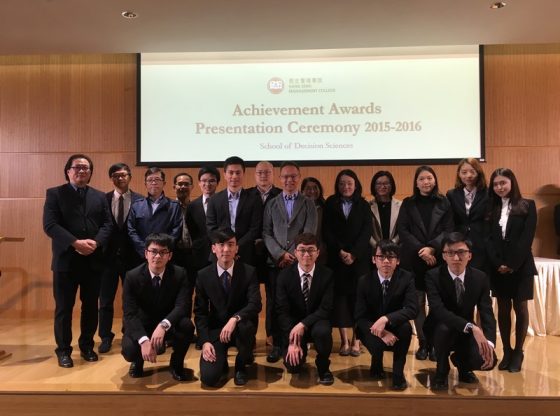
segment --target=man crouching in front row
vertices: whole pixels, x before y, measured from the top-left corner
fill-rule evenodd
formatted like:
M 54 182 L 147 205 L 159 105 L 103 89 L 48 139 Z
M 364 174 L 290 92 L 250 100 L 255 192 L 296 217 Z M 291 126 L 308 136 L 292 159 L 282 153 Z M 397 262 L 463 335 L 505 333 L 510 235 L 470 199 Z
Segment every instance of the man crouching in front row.
M 129 375 L 134 378 L 143 376 L 144 361 L 156 362 L 158 353 L 165 351 L 165 340 L 172 340 L 173 350 L 170 360 L 170 371 L 173 378 L 178 381 L 186 381 L 190 379 L 184 369 L 184 359 L 194 331 L 194 326 L 190 319 L 191 302 L 189 283 L 184 269 L 170 264 L 173 248 L 173 238 L 166 234 L 153 233 L 146 237 L 144 254 L 147 262 L 127 272 L 124 282 L 123 294 L 124 326 L 125 331 L 122 342 L 122 354 L 127 361 L 131 363 Z

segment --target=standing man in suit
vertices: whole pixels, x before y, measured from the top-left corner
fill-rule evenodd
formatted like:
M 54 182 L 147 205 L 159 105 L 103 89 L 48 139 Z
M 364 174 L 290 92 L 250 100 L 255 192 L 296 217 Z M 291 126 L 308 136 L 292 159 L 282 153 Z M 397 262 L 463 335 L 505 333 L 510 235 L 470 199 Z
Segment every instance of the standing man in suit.
M 281 337 L 282 354 L 284 358 L 284 364 L 289 373 L 298 373 L 306 359 L 308 342 L 313 342 L 318 355 L 315 361 L 319 377 L 318 382 L 323 385 L 332 385 L 335 379 L 329 369 L 330 363 L 329 358 L 333 343 L 330 316 L 333 305 L 333 293 L 334 283 L 332 271 L 321 265 L 315 264 L 319 254 L 317 237 L 312 233 L 304 233 L 297 236 L 294 241 L 296 262 L 283 269 L 278 276 L 276 294 L 276 304 L 277 316 Z
M 238 255 L 240 260 L 247 264 L 255 265 L 255 241 L 261 236 L 263 215 L 262 202 L 260 198 L 243 188 L 243 179 L 245 171 L 245 162 L 237 156 L 231 156 L 224 163 L 224 174 L 227 188 L 215 194 L 209 201 L 206 220 L 209 233 L 221 228 L 230 228 L 234 231 L 239 249 Z
M 137 255 L 137 263 L 143 262 L 145 246 L 145 240 L 148 235 L 152 233 L 165 233 L 171 236 L 175 242 L 182 238 L 182 213 L 179 203 L 168 198 L 164 195 L 165 177 L 165 173 L 159 167 L 149 167 L 145 173 L 145 183 L 148 194 L 147 197 L 132 203 L 127 222 L 128 231 Z
M 454 232 L 445 236 L 442 241 L 443 253 L 445 264 L 428 272 L 426 282 L 427 292 L 430 310 L 424 327 L 426 334 L 434 345 L 437 359 L 436 375 L 432 386 L 434 390 L 448 390 L 449 356 L 452 350 L 451 360 L 458 369 L 460 382 L 469 383 L 478 383 L 478 379 L 472 370 L 492 370 L 496 364 L 497 359 L 494 350 L 496 339 L 496 325 L 489 293 L 489 280 L 485 273 L 467 265 L 472 257 L 472 243 L 460 233 Z M 475 306 L 480 316 L 481 326 L 473 324 Z
M 178 265 L 185 268 L 191 282 L 191 286 L 194 291 L 194 281 L 196 272 L 193 266 L 192 251 L 192 237 L 188 226 L 186 220 L 191 191 L 193 186 L 193 179 L 188 173 L 183 172 L 176 174 L 173 180 L 173 188 L 176 194 L 176 200 L 179 204 L 181 209 L 182 227 L 181 238 L 176 242 L 176 246 L 174 256 L 174 262 Z
M 142 199 L 141 195 L 129 189 L 131 178 L 131 171 L 128 165 L 124 163 L 115 163 L 109 169 L 108 174 L 114 185 L 114 190 L 105 194 L 112 214 L 113 230 L 106 251 L 106 266 L 102 276 L 99 300 L 99 336 L 102 341 L 98 349 L 99 353 L 106 353 L 110 351 L 115 334 L 112 331 L 114 311 L 114 301 L 118 286 L 119 278 L 124 279 L 125 273 L 136 265 L 136 255 L 128 234 L 126 222 L 131 205 L 134 201 Z
M 47 190 L 43 218 L 44 231 L 52 240 L 52 253 L 53 289 L 55 301 L 54 333 L 57 346 L 55 351 L 58 359 L 58 365 L 64 368 L 73 367 L 72 352 L 72 313 L 78 288 L 80 288 L 81 312 L 79 346 L 82 358 L 87 361 L 97 361 L 98 357 L 93 349 L 98 320 L 98 302 L 101 276 L 104 266 L 103 249 L 108 243 L 112 229 L 112 220 L 105 194 L 88 186 L 93 170 L 93 163 L 88 156 L 81 154 L 73 154 L 67 161 L 63 172 L 68 183 Z
M 170 235 L 156 233 L 146 236 L 145 258 L 147 262 L 129 271 L 126 275 L 123 292 L 123 306 L 125 326 L 125 332 L 122 343 L 122 354 L 126 361 L 131 362 L 129 373 L 132 378 L 143 377 L 144 361 L 156 363 L 158 352 L 164 350 L 165 340 L 172 340 L 173 350 L 170 360 L 170 373 L 176 381 L 186 381 L 190 378 L 184 371 L 184 360 L 194 332 L 194 326 L 190 319 L 192 301 L 189 295 L 192 291 L 184 269 L 169 263 L 173 254 L 174 239 Z
M 358 336 L 371 354 L 370 376 L 375 379 L 382 379 L 386 376 L 383 367 L 383 352 L 388 346 L 393 348 L 393 381 L 392 388 L 396 390 L 404 390 L 407 386 L 407 382 L 404 376 L 404 370 L 407 352 L 411 342 L 412 328 L 409 321 L 415 318 L 418 312 L 418 307 L 413 274 L 398 267 L 399 263 L 399 245 L 391 240 L 385 239 L 378 241 L 372 260 L 376 268 L 373 272 L 363 276 L 359 279 L 355 309 L 355 317 L 357 324 Z
M 200 360 L 200 377 L 203 384 L 209 386 L 216 386 L 224 372 L 228 371 L 227 351 L 230 346 L 235 346 L 238 352 L 235 362 L 234 383 L 239 386 L 247 383 L 246 366 L 254 362 L 253 351 L 258 323 L 258 315 L 261 309 L 261 300 L 258 282 L 254 268 L 234 259 L 238 250 L 235 234 L 229 228 L 212 232 L 212 251 L 216 257 L 216 262 L 199 271 L 197 281 L 195 303 L 195 321 L 200 342 L 202 343 L 202 352 Z
M 300 174 L 299 166 L 293 162 L 283 162 L 280 171 L 280 178 L 282 185 L 282 192 L 272 199 L 266 206 L 263 223 L 263 238 L 271 260 L 268 284 L 266 288 L 267 303 L 266 312 L 267 326 L 269 326 L 272 337 L 273 345 L 271 352 L 267 357 L 267 362 L 277 362 L 281 357 L 280 334 L 276 317 L 274 304 L 276 297 L 275 289 L 277 277 L 280 271 L 298 262 L 294 251 L 296 247 L 295 240 L 300 233 L 315 233 L 317 228 L 317 212 L 313 201 L 299 192 Z

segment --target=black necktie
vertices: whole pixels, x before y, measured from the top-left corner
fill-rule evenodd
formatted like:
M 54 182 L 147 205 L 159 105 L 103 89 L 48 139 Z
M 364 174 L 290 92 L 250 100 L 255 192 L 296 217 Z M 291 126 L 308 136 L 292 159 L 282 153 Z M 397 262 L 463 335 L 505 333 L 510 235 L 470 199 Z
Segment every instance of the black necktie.
M 383 303 L 383 309 L 385 309 L 387 305 L 388 296 L 389 284 L 389 279 L 385 279 L 382 284 Z
M 118 223 L 119 228 L 123 229 L 122 228 L 124 224 L 124 199 L 123 195 L 120 195 L 118 202 L 117 225 Z
M 230 276 L 228 272 L 226 271 L 225 271 L 220 275 L 222 285 L 225 293 L 227 295 L 229 295 L 230 289 Z
M 85 188 L 78 187 L 77 190 L 78 193 L 81 199 L 84 199 L 85 197 Z
M 306 305 L 307 305 L 309 298 L 309 292 L 310 290 L 309 285 L 309 281 L 311 277 L 311 275 L 307 273 L 303 274 L 302 292 Z
M 454 280 L 457 300 L 457 304 L 460 305 L 462 304 L 464 292 L 465 290 L 464 285 L 460 278 L 456 277 Z
M 153 277 L 152 281 L 152 285 L 154 289 L 159 289 L 161 284 L 161 277 L 156 275 L 156 276 Z

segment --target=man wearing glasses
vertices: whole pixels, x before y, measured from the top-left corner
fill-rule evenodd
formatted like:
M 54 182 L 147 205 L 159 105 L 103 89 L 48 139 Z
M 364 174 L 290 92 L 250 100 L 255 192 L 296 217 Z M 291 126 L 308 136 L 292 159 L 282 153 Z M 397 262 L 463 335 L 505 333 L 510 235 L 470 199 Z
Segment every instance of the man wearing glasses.
M 263 239 L 270 256 L 270 271 L 266 288 L 267 305 L 266 310 L 266 325 L 269 333 L 272 337 L 273 348 L 267 357 L 267 362 L 277 362 L 281 357 L 280 335 L 274 307 L 276 282 L 278 274 L 281 270 L 297 262 L 294 250 L 296 246 L 295 237 L 302 233 L 315 233 L 317 228 L 317 211 L 313 202 L 298 191 L 301 178 L 299 167 L 295 162 L 283 162 L 280 169 L 280 179 L 282 186 L 282 192 L 275 197 L 266 205 L 263 222 Z
M 485 273 L 467 265 L 472 257 L 470 240 L 466 239 L 461 233 L 454 232 L 445 236 L 442 241 L 444 264 L 428 273 L 426 281 L 427 293 L 430 310 L 424 326 L 425 331 L 435 348 L 437 360 L 436 374 L 431 386 L 433 390 L 448 390 L 449 357 L 452 350 L 451 360 L 458 369 L 458 381 L 465 383 L 478 383 L 478 379 L 472 370 L 491 370 L 495 365 L 497 360 L 494 350 L 496 339 L 496 324 L 489 294 L 489 280 Z M 480 326 L 473 323 L 475 306 L 480 316 Z
M 145 173 L 145 183 L 148 195 L 147 197 L 132 203 L 129 213 L 127 224 L 129 235 L 138 256 L 137 259 L 139 264 L 144 259 L 145 241 L 146 237 L 152 233 L 164 233 L 169 235 L 173 238 L 175 242 L 180 240 L 182 236 L 182 211 L 179 203 L 166 197 L 164 193 L 165 179 L 165 173 L 159 167 L 149 167 Z
M 142 377 L 144 373 L 144 361 L 156 363 L 158 354 L 164 351 L 165 341 L 171 341 L 173 349 L 170 359 L 170 374 L 175 381 L 186 381 L 190 379 L 184 368 L 184 360 L 194 332 L 194 326 L 190 319 L 192 302 L 190 285 L 185 270 L 181 267 L 170 264 L 175 239 L 168 235 L 155 233 L 147 236 L 144 254 L 147 262 L 127 272 L 123 290 L 124 334 L 122 342 L 122 354 L 126 361 L 131 362 L 129 375 L 134 378 Z
M 102 341 L 98 349 L 99 353 L 106 353 L 110 351 L 115 334 L 112 331 L 114 311 L 114 301 L 118 286 L 119 277 L 123 279 L 126 272 L 137 265 L 136 254 L 129 238 L 126 222 L 130 208 L 133 202 L 142 199 L 141 195 L 129 189 L 131 178 L 131 172 L 129 166 L 124 163 L 115 163 L 109 169 L 108 174 L 115 188 L 106 194 L 107 201 L 111 210 L 113 223 L 113 230 L 106 251 L 106 266 L 102 278 L 99 299 L 99 335 Z
M 282 270 L 277 279 L 276 298 L 276 308 L 279 327 L 284 364 L 289 373 L 299 373 L 306 360 L 308 342 L 313 342 L 317 353 L 315 362 L 318 374 L 318 383 L 324 385 L 331 385 L 334 381 L 334 377 L 329 368 L 330 362 L 329 358 L 332 347 L 332 329 L 330 321 L 330 316 L 333 306 L 333 294 L 334 282 L 331 270 L 321 265 L 316 264 L 319 253 L 317 237 L 312 233 L 302 233 L 294 239 L 296 261 Z
M 72 352 L 72 313 L 78 288 L 80 288 L 81 312 L 79 346 L 82 358 L 90 362 L 97 361 L 98 357 L 94 350 L 94 337 L 98 322 L 98 301 L 101 277 L 104 267 L 103 249 L 108 243 L 112 229 L 112 219 L 105 195 L 101 192 L 88 186 L 93 170 L 93 163 L 88 156 L 81 154 L 74 154 L 67 161 L 63 172 L 68 183 L 47 190 L 44 208 L 43 223 L 45 233 L 52 239 L 52 253 L 53 289 L 55 301 L 54 333 L 57 346 L 56 351 L 59 366 L 65 368 L 73 367 Z
M 403 390 L 407 388 L 407 382 L 404 375 L 404 369 L 408 349 L 411 341 L 412 329 L 409 321 L 415 318 L 418 312 L 418 307 L 413 275 L 409 272 L 399 268 L 399 246 L 393 241 L 387 239 L 379 241 L 377 245 L 375 254 L 372 258 L 375 268 L 372 273 L 362 276 L 358 282 L 355 312 L 358 336 L 371 354 L 370 376 L 375 380 L 382 380 L 386 376 L 383 366 L 383 353 L 388 347 L 393 350 L 392 386 L 393 390 Z

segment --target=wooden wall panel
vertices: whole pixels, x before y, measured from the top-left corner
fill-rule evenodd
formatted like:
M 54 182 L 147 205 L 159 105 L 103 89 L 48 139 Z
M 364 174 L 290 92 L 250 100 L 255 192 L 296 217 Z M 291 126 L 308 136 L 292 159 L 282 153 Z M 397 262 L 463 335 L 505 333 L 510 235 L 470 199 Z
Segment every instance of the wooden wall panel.
M 0 267 L 4 273 L 0 280 L 0 316 L 50 316 L 53 308 L 50 265 L 50 242 L 42 230 L 42 211 L 45 189 L 63 182 L 63 166 L 70 153 L 85 152 L 93 158 L 95 169 L 91 185 L 101 190 L 112 189 L 106 171 L 113 162 L 122 161 L 134 166 L 136 158 L 136 71 L 135 54 L 122 55 L 0 56 L 0 235 L 26 236 L 25 243 L 5 243 L 0 246 Z M 558 242 L 552 228 L 552 208 L 560 199 L 558 168 L 560 157 L 560 45 L 490 46 L 485 48 L 486 162 L 483 167 L 487 175 L 500 166 L 510 167 L 516 172 L 524 195 L 536 199 L 539 216 L 537 235 L 533 249 L 537 256 L 555 257 Z M 333 183 L 338 171 L 346 167 L 354 168 L 361 180 L 365 196 L 369 199 L 370 179 L 380 169 L 393 171 L 397 184 L 396 197 L 401 199 L 411 194 L 413 173 L 417 166 L 313 166 L 302 168 L 302 176 L 315 176 L 322 181 L 326 196 L 333 194 Z M 436 169 L 442 193 L 454 184 L 455 166 L 439 164 Z M 177 172 L 186 171 L 196 179 L 197 168 L 165 168 L 168 179 L 166 189 L 168 195 L 172 195 L 172 178 Z M 146 167 L 133 167 L 132 188 L 144 194 L 143 175 Z M 254 186 L 254 168 L 248 168 L 244 185 Z M 201 195 L 196 185 L 192 197 Z M 279 172 L 276 168 L 275 175 L 277 184 Z

